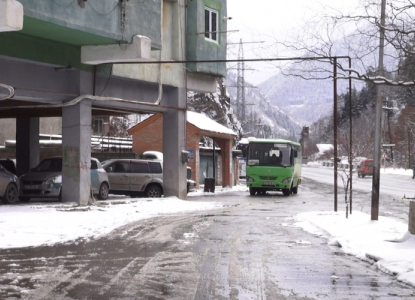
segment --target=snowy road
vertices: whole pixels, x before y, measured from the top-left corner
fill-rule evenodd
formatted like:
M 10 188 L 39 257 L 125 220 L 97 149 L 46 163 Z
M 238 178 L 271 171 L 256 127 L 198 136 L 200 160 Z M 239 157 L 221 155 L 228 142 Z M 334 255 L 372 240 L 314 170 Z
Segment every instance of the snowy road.
M 399 174 L 386 174 L 381 171 L 380 182 L 380 193 L 384 195 L 389 195 L 400 199 L 404 197 L 415 197 L 415 180 L 411 176 Z M 302 177 L 310 179 L 327 184 L 333 185 L 334 181 L 334 169 L 331 167 L 303 166 Z M 363 178 L 358 178 L 357 174 L 353 173 L 353 189 L 356 190 L 370 193 L 372 188 L 372 177 L 368 176 Z M 339 194 L 343 188 L 343 183 L 341 176 L 345 177 L 344 171 L 338 168 L 338 182 Z
M 216 300 L 235 299 L 413 299 L 413 288 L 398 281 L 394 276 L 381 272 L 374 265 L 343 253 L 340 248 L 328 245 L 328 241 L 317 235 L 310 234 L 297 225 L 294 216 L 302 212 L 332 210 L 332 186 L 319 183 L 305 178 L 298 194 L 286 198 L 279 193 L 251 197 L 247 191 L 238 191 L 214 195 L 203 195 L 189 198 L 194 203 L 210 201 L 224 203 L 224 207 L 219 209 L 156 217 L 130 223 L 113 231 L 107 236 L 91 240 L 80 240 L 70 243 L 38 247 L 0 250 L 0 298 L 7 299 L 161 299 L 209 299 Z M 389 203 L 390 197 L 381 202 L 382 213 L 388 205 L 402 219 L 407 209 L 403 202 Z M 355 195 L 356 205 L 366 209 L 367 193 L 357 191 Z

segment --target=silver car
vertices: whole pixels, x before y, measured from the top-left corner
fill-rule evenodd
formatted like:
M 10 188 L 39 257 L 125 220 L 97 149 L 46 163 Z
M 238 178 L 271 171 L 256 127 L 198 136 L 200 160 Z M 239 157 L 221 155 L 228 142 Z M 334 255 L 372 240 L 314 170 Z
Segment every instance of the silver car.
M 114 194 L 130 195 L 131 197 L 135 197 L 139 195 L 144 195 L 147 197 L 161 197 L 163 194 L 163 177 L 162 162 L 156 160 L 134 159 L 114 159 L 105 161 L 102 164 L 108 175 L 110 184 L 111 185 L 110 192 Z
M 39 165 L 34 168 L 28 173 L 20 177 L 20 181 L 22 186 L 20 197 L 20 201 L 25 202 L 29 201 L 32 198 L 57 198 L 61 201 L 62 173 L 62 157 L 52 157 L 46 159 L 39 163 Z M 91 158 L 91 186 L 93 194 L 96 195 L 99 200 L 103 200 L 107 199 L 109 190 L 109 183 L 108 176 L 98 160 L 94 158 Z
M 20 190 L 20 182 L 18 177 L 12 173 L 7 170 L 0 164 L 0 197 L 5 204 L 12 204 L 17 202 L 19 198 L 18 198 Z

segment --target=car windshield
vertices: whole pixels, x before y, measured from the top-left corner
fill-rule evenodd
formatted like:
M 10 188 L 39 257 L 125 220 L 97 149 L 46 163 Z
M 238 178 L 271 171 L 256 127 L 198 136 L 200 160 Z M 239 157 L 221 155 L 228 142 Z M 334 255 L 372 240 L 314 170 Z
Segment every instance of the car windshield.
M 366 161 L 366 166 L 369 166 L 367 167 L 372 166 L 374 165 L 373 161 Z
M 62 170 L 62 159 L 56 158 L 52 158 L 54 159 L 46 159 L 41 162 L 38 166 L 32 169 L 33 172 L 61 172 Z
M 111 160 L 105 160 L 101 162 L 100 161 L 101 166 L 105 168 L 106 167 L 115 160 L 109 159 Z

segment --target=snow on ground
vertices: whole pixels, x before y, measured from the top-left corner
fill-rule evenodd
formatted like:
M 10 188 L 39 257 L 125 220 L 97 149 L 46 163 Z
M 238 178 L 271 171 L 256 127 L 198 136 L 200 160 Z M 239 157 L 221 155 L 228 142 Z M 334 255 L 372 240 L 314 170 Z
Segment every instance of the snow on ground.
M 319 235 L 328 239 L 330 245 L 340 246 L 345 253 L 352 255 L 369 262 L 373 263 L 381 270 L 396 276 L 398 280 L 415 286 L 415 236 L 408 231 L 408 224 L 393 220 L 395 219 L 379 216 L 379 221 L 371 221 L 371 216 L 355 210 L 347 219 L 344 212 L 315 211 L 306 213 L 299 214 L 295 217 L 296 225 L 311 233 Z M 381 174 L 390 174 L 410 176 L 412 177 L 413 173 L 412 169 L 392 168 L 381 168 Z M 321 163 L 309 162 L 308 166 L 327 168 L 321 166 Z
M 114 229 L 131 222 L 156 216 L 219 208 L 223 206 L 223 203 L 185 201 L 174 197 L 164 198 L 111 200 L 98 203 L 108 205 L 88 206 L 86 212 L 72 204 L 52 203 L 33 203 L 29 205 L 0 205 L 0 248 L 22 247 L 73 241 L 80 238 L 94 238 L 108 233 Z M 408 224 L 386 217 L 380 216 L 378 221 L 371 221 L 369 215 L 356 211 L 346 219 L 345 212 L 315 211 L 299 214 L 294 217 L 296 225 L 311 233 L 328 239 L 330 245 L 340 246 L 344 252 L 372 263 L 384 271 L 397 276 L 397 279 L 415 286 L 415 235 L 408 233 Z M 215 187 L 215 193 L 204 193 L 202 189 L 188 193 L 190 199 L 195 196 L 203 195 L 213 197 L 217 194 L 235 191 L 249 191 L 243 184 L 232 188 Z M 412 170 L 394 169 L 382 169 L 384 173 L 412 175 Z
M 371 221 L 370 215 L 359 212 L 354 212 L 346 218 L 344 212 L 340 212 L 314 211 L 316 212 L 301 213 L 295 217 L 296 225 L 311 233 L 319 235 L 328 239 L 330 245 L 339 246 L 346 253 L 375 264 L 381 270 L 396 276 L 398 280 L 415 286 L 415 235 L 410 234 L 408 230 L 408 224 L 402 223 L 386 217 L 379 217 L 379 221 Z
M 413 171 L 412 169 L 394 168 L 389 168 L 381 167 L 380 169 L 380 173 L 383 174 L 389 174 L 402 175 L 413 176 Z M 307 166 L 318 167 L 322 166 L 322 162 L 318 162 L 317 161 L 313 162 L 309 162 L 308 161 Z M 345 164 L 349 163 L 347 161 L 346 161 L 341 162 Z M 338 167 L 339 170 L 342 168 Z M 348 166 L 346 169 L 348 170 Z
M 175 197 L 161 198 L 138 198 L 134 199 L 128 198 L 122 200 L 120 196 L 117 200 L 99 201 L 97 206 L 90 206 L 86 208 L 78 207 L 73 203 L 49 203 L 41 202 L 19 205 L 0 205 L 0 248 L 8 248 L 38 246 L 46 244 L 50 245 L 55 243 L 72 241 L 81 238 L 95 238 L 106 234 L 119 227 L 132 222 L 156 216 L 183 213 L 195 211 L 215 209 L 224 206 L 220 203 L 183 201 Z M 248 191 L 245 185 L 232 188 L 215 187 L 215 193 L 206 193 L 201 189 L 192 191 L 188 194 L 189 198 L 202 195 L 210 196 L 231 191 Z
M 35 246 L 71 241 L 81 238 L 94 238 L 106 234 L 119 227 L 135 221 L 157 216 L 183 213 L 194 211 L 215 209 L 224 206 L 220 203 L 202 202 L 194 202 L 181 200 L 175 197 L 143 199 L 145 198 L 100 201 L 97 206 L 80 207 L 72 203 L 35 203 L 20 205 L 0 205 L 0 248 L 9 248 Z

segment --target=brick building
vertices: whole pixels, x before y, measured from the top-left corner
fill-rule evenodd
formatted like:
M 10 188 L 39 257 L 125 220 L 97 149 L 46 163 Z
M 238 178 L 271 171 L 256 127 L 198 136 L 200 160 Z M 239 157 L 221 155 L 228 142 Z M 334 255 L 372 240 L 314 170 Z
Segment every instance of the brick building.
M 186 149 L 190 154 L 190 159 L 187 164 L 193 169 L 192 179 L 196 181 L 198 188 L 200 183 L 203 183 L 204 178 L 213 176 L 213 170 L 215 169 L 216 184 L 231 187 L 238 181 L 238 163 L 236 158 L 233 154 L 233 142 L 237 134 L 230 129 L 199 113 L 187 111 L 186 134 Z M 132 152 L 140 154 L 146 151 L 163 151 L 163 114 L 156 114 L 127 130 L 132 137 L 133 143 Z M 214 139 L 219 148 L 215 150 L 215 168 L 213 168 L 213 149 L 200 149 L 199 144 L 201 136 L 206 136 Z M 165 160 L 168 159 L 165 155 Z

